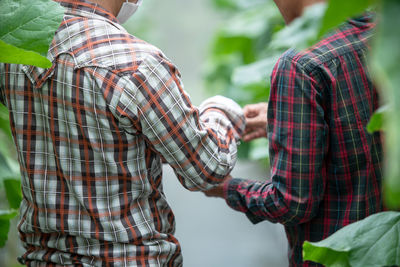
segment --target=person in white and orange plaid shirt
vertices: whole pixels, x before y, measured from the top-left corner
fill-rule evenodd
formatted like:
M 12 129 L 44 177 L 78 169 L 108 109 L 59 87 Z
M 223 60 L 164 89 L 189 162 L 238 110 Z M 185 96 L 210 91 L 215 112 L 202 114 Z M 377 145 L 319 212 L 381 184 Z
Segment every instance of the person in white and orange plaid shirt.
M 183 186 L 192 191 L 207 190 L 220 183 L 231 172 L 236 160 L 237 143 L 245 127 L 241 108 L 233 101 L 220 97 L 215 97 L 204 102 L 199 109 L 193 106 L 183 87 L 178 70 L 159 49 L 127 33 L 120 24 L 133 14 L 139 4 L 121 0 L 57 0 L 65 9 L 65 15 L 49 50 L 48 57 L 53 63 L 50 69 L 11 64 L 0 64 L 0 100 L 9 108 L 11 125 L 21 167 L 23 198 L 20 210 L 21 218 L 18 228 L 26 252 L 19 261 L 29 266 L 183 266 L 180 245 L 174 235 L 175 225 L 174 216 L 165 198 L 162 187 L 162 159 L 172 167 Z

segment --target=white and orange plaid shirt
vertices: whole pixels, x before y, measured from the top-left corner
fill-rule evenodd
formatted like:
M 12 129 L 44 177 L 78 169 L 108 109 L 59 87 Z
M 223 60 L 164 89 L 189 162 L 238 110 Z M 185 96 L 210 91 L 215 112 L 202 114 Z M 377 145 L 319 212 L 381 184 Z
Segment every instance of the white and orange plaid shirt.
M 244 129 L 244 115 L 209 106 L 199 111 L 191 102 L 183 87 L 178 70 L 159 49 L 127 33 L 114 16 L 99 6 L 85 0 L 58 0 L 66 9 L 64 19 L 56 33 L 48 55 L 54 65 L 49 69 L 10 64 L 0 64 L 1 101 L 9 108 L 11 126 L 21 167 L 23 198 L 20 210 L 21 218 L 18 228 L 26 253 L 19 259 L 23 264 L 33 266 L 182 266 L 181 248 L 174 235 L 175 225 L 174 216 L 162 190 L 162 159 L 172 167 L 183 186 L 190 190 L 207 190 L 220 183 L 233 167 L 236 160 L 237 142 Z

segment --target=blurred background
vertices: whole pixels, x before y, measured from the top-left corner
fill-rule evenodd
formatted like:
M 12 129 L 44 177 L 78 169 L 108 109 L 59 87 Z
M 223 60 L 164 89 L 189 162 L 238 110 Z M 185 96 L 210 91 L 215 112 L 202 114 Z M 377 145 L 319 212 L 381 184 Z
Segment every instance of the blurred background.
M 166 1 L 152 0 L 145 0 L 138 12 L 124 25 L 129 32 L 162 49 L 168 58 L 175 63 L 181 73 L 185 88 L 191 97 L 192 102 L 197 105 L 207 97 L 217 94 L 222 94 L 233 98 L 242 105 L 255 102 L 268 100 L 269 74 L 276 60 L 278 54 L 283 48 L 275 49 L 275 54 L 270 56 L 269 44 L 272 34 L 282 28 L 282 20 L 272 1 L 268 0 L 254 0 L 250 1 L 234 0 L 170 0 Z M 164 166 L 164 183 L 165 193 L 176 218 L 176 235 L 182 246 L 185 267 L 274 267 L 287 266 L 287 242 L 282 225 L 265 222 L 254 225 L 242 214 L 231 210 L 223 200 L 204 197 L 203 193 L 193 193 L 186 190 L 180 185 L 171 168 Z M 265 139 L 249 144 L 242 143 L 240 150 L 241 157 L 233 173 L 234 177 L 264 180 L 268 178 L 268 145 Z M 16 258 L 21 252 L 15 227 L 18 222 L 14 219 L 6 248 L 0 249 L 0 266 L 9 267 L 18 266 Z M 0 201 L 5 198 L 0 191 Z
M 302 16 L 286 27 L 281 16 L 272 0 L 170 0 L 166 1 L 146 0 L 134 17 L 124 25 L 129 32 L 161 48 L 181 71 L 186 90 L 191 96 L 192 102 L 197 105 L 208 96 L 220 94 L 233 98 L 242 105 L 268 100 L 270 83 L 269 79 L 272 69 L 280 55 L 289 48 L 303 49 L 313 44 L 331 28 L 366 9 L 377 10 L 380 21 L 368 63 L 372 69 L 374 79 L 385 99 L 384 106 L 374 114 L 367 129 L 372 132 L 386 129 L 386 160 L 385 197 L 388 205 L 398 209 L 400 201 L 399 165 L 400 157 L 400 122 L 398 112 L 400 108 L 399 73 L 400 51 L 398 47 L 400 32 L 398 25 L 400 2 L 395 0 L 347 1 L 350 5 L 343 5 L 343 1 L 330 1 L 326 4 L 315 5 L 306 10 Z M 164 166 L 164 186 L 168 200 L 176 216 L 176 235 L 182 246 L 185 267 L 272 267 L 289 266 L 286 258 L 287 244 L 282 226 L 264 222 L 253 226 L 244 215 L 233 211 L 222 200 L 206 198 L 202 193 L 191 193 L 183 189 L 170 168 Z M 0 248 L 4 245 L 8 229 L 11 228 L 6 247 L 0 250 L 0 267 L 17 267 L 16 256 L 22 253 L 16 231 L 17 219 L 9 220 L 17 216 L 21 195 L 19 169 L 9 127 L 8 110 L 0 104 Z M 233 173 L 235 177 L 264 180 L 268 178 L 268 143 L 265 138 L 248 143 L 242 143 L 239 148 L 240 159 Z M 365 225 L 359 224 L 357 228 L 358 238 L 355 246 L 339 236 L 332 237 L 332 242 L 359 251 L 369 248 L 371 237 L 382 238 L 381 228 L 372 231 Z M 379 248 L 384 252 L 376 254 L 378 260 L 388 266 L 399 265 L 390 252 L 399 245 L 387 240 Z M 20 11 L 25 11 L 25 5 L 43 3 L 48 23 L 53 14 L 48 8 L 50 3 L 44 1 L 15 0 Z M 7 1 L 0 1 L 0 16 L 8 17 L 14 7 Z M 19 21 L 5 19 L 0 23 L 6 31 L 16 25 Z M 12 46 L 2 46 L 5 51 L 15 51 L 17 44 L 8 40 Z M 333 247 L 328 245 L 321 250 L 327 249 L 334 255 Z M 361 261 L 349 257 L 349 261 L 356 262 L 363 267 Z M 44 54 L 38 44 L 34 51 Z M 27 39 L 31 30 L 20 35 Z M 374 222 L 380 222 L 384 216 L 377 216 Z M 34 58 L 31 54 L 24 62 L 30 62 Z M 51 38 L 51 30 L 43 35 Z M 365 229 L 368 229 L 368 235 L 361 235 Z M 40 38 L 43 43 L 47 44 L 47 38 Z M 333 255 L 330 259 L 344 259 Z M 352 252 L 351 256 L 365 254 Z M 396 226 L 397 222 L 387 224 Z M 11 54 L 15 61 L 16 54 Z

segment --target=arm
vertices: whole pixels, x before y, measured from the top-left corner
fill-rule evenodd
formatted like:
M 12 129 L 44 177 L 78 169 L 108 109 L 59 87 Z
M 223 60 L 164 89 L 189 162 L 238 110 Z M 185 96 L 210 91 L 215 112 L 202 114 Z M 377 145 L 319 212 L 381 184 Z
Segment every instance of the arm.
M 157 56 L 149 56 L 141 64 L 137 70 L 129 80 L 126 88 L 134 88 L 125 92 L 130 96 L 123 97 L 129 102 L 124 104 L 124 110 L 131 118 L 135 117 L 135 123 L 136 127 L 146 139 L 149 144 L 157 151 L 174 170 L 183 186 L 190 190 L 206 190 L 220 183 L 232 169 L 236 161 L 237 143 L 241 136 L 244 129 L 244 118 L 241 112 L 237 113 L 226 112 L 223 108 L 212 106 L 203 108 L 200 115 L 198 109 L 192 105 L 189 98 L 183 88 L 177 69 L 169 61 Z
M 272 84 L 268 112 L 268 135 L 270 147 L 271 173 L 271 181 L 263 182 L 235 179 L 226 182 L 224 191 L 227 202 L 232 208 L 245 213 L 252 222 L 256 223 L 265 219 L 287 225 L 292 225 L 305 222 L 313 218 L 318 210 L 319 204 L 323 197 L 325 185 L 325 174 L 324 159 L 327 152 L 327 125 L 324 120 L 324 111 L 321 105 L 322 99 L 320 95 L 319 84 L 312 75 L 307 73 L 301 66 L 292 59 L 283 57 L 278 63 L 272 76 Z

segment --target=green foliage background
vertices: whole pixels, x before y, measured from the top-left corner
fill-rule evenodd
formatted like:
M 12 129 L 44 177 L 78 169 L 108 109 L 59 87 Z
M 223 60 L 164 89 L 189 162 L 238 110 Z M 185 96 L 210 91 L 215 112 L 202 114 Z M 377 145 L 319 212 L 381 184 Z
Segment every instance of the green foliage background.
M 386 165 L 385 194 L 387 203 L 394 208 L 400 208 L 400 138 L 400 117 L 396 113 L 400 108 L 400 92 L 397 88 L 400 83 L 400 30 L 399 26 L 400 0 L 332 0 L 325 4 L 315 5 L 305 11 L 304 15 L 286 27 L 280 14 L 272 0 L 211 0 L 218 10 L 226 15 L 226 22 L 217 31 L 205 68 L 207 88 L 213 88 L 212 94 L 223 94 L 236 100 L 242 105 L 251 103 L 268 101 L 270 83 L 269 77 L 276 61 L 285 50 L 292 47 L 302 49 L 312 44 L 328 30 L 350 17 L 357 15 L 374 4 L 378 15 L 378 30 L 370 61 L 376 83 L 381 90 L 386 105 L 372 119 L 368 129 L 374 131 L 384 127 L 386 131 Z M 51 66 L 50 61 L 44 57 L 55 30 L 61 21 L 62 9 L 51 0 L 1 0 L 0 5 L 0 62 L 14 63 L 34 65 L 45 68 Z M 305 244 L 304 257 L 331 266 L 367 266 L 373 261 L 365 261 L 365 252 L 379 236 L 379 253 L 374 259 L 379 265 L 400 265 L 398 213 L 382 213 L 344 228 L 325 241 Z M 10 219 L 16 216 L 21 198 L 21 194 L 18 167 L 15 157 L 6 107 L 0 106 L 0 187 L 5 194 L 7 205 L 0 206 L 0 247 L 5 244 L 10 226 Z M 241 155 L 253 159 L 265 159 L 268 155 L 268 145 L 266 140 L 259 140 L 250 144 L 242 145 Z M 354 238 L 348 238 L 350 232 Z

